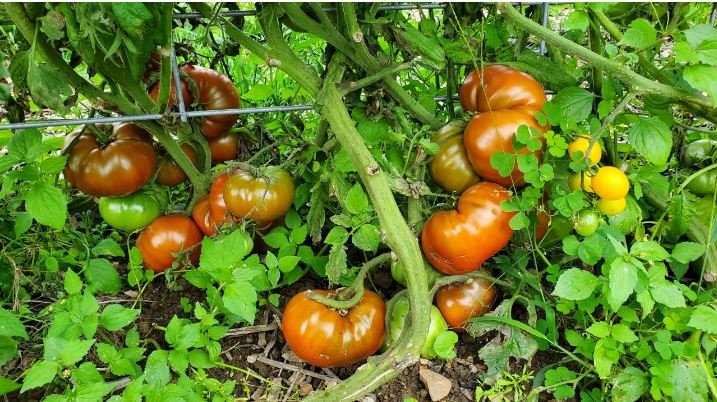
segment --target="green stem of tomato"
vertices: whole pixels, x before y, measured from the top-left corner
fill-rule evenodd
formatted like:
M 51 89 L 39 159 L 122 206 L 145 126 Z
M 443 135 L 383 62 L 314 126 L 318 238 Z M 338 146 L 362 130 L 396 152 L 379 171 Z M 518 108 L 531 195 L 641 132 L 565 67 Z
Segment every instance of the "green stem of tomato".
M 498 3 L 497 7 L 505 19 L 512 23 L 515 27 L 524 30 L 572 55 L 590 63 L 594 67 L 600 68 L 605 72 L 612 75 L 638 93 L 662 96 L 671 98 L 689 107 L 699 109 L 699 114 L 713 122 L 717 122 L 717 107 L 708 97 L 700 95 L 669 85 L 660 82 L 656 82 L 631 70 L 614 60 L 608 59 L 532 21 L 524 16 L 509 3 Z
M 171 43 L 173 39 L 172 36 L 172 19 L 173 7 L 172 3 L 164 3 L 162 6 L 162 12 L 164 15 L 164 20 L 166 24 L 163 28 L 165 29 L 165 34 L 167 41 L 162 48 L 161 53 L 161 65 L 159 85 L 160 85 L 157 100 L 155 107 L 155 112 L 160 113 L 168 102 L 170 93 L 171 71 Z
M 351 286 L 338 291 L 335 297 L 329 297 L 321 295 L 317 293 L 308 293 L 307 296 L 311 299 L 319 302 L 331 308 L 339 310 L 349 310 L 358 304 L 363 298 L 365 290 L 364 284 L 367 273 L 373 268 L 377 266 L 391 261 L 391 252 L 377 256 L 363 264 L 358 273 Z

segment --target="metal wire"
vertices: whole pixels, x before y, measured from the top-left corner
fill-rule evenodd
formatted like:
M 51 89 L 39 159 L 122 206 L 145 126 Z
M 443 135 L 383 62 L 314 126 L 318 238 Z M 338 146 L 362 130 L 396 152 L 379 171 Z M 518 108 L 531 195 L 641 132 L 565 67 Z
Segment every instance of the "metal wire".
M 542 26 L 546 28 L 547 28 L 548 19 L 549 15 L 549 3 L 545 2 L 546 3 L 543 3 Z M 547 51 L 546 45 L 544 40 L 541 40 L 540 45 L 540 55 L 545 55 Z
M 426 4 L 420 3 L 407 3 L 403 4 L 396 4 L 379 6 L 378 10 L 389 11 L 397 11 L 417 9 L 424 9 L 428 10 L 433 9 L 442 9 L 446 7 L 446 4 L 430 3 Z M 229 10 L 217 13 L 221 16 L 233 17 L 234 16 L 253 16 L 257 14 L 257 10 Z M 173 16 L 174 19 L 200 19 L 204 17 L 199 13 L 178 13 Z M 337 7 L 326 7 L 322 9 L 326 12 L 335 12 Z

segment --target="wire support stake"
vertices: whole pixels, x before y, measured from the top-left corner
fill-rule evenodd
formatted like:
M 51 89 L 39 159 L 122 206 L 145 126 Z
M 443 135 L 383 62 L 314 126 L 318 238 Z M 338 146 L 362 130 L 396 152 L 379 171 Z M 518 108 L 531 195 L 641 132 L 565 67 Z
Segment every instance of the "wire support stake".
M 181 79 L 179 72 L 175 48 L 174 36 L 172 33 L 171 48 L 171 58 L 172 70 L 175 88 L 175 95 L 178 101 L 179 113 L 181 122 L 185 123 L 188 122 L 188 118 L 184 100 L 183 95 Z
M 549 5 L 548 1 L 541 4 L 543 4 L 543 9 L 542 20 L 541 22 L 543 27 L 547 28 L 547 26 L 549 15 Z M 546 45 L 544 40 L 541 40 L 540 45 L 540 55 L 544 56 L 546 54 L 547 50 Z

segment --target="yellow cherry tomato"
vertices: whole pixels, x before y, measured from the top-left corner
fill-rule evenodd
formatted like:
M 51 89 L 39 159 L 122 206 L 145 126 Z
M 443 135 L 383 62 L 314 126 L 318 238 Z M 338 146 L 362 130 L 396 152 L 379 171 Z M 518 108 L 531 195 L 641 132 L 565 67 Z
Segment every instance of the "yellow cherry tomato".
M 589 147 L 589 137 L 581 136 L 568 145 L 568 152 L 570 159 L 576 162 L 579 161 L 584 160 L 586 154 Z M 602 153 L 601 146 L 596 142 L 590 150 L 589 157 L 589 166 L 595 166 L 601 159 Z
M 611 166 L 605 166 L 600 168 L 596 174 L 591 179 L 591 184 L 594 191 L 598 196 L 607 200 L 617 200 L 625 197 L 628 193 L 630 186 L 627 176 L 618 168 Z
M 604 214 L 608 216 L 614 216 L 620 214 L 626 207 L 627 203 L 626 198 L 622 198 L 615 200 L 607 200 L 602 198 L 598 200 L 597 205 L 598 209 Z
M 568 185 L 571 191 L 581 188 L 581 174 L 577 173 L 569 176 L 568 181 Z M 594 192 L 591 183 L 591 177 L 586 172 L 582 172 L 582 190 L 592 193 Z

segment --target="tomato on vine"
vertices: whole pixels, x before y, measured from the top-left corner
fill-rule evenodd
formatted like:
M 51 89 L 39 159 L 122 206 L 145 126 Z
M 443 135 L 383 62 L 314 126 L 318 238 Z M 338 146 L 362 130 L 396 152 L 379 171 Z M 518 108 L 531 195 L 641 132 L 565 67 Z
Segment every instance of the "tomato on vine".
M 451 329 L 455 331 L 464 331 L 466 326 L 466 320 L 473 318 L 482 316 L 489 311 L 495 298 L 495 287 L 487 280 L 480 278 L 473 278 L 467 282 L 450 284 L 442 287 L 437 291 L 436 296 L 435 303 Z M 486 272 L 482 270 L 479 272 Z
M 239 147 L 239 137 L 238 133 L 229 132 L 207 140 L 211 155 L 212 163 L 223 163 L 229 160 L 236 159 Z
M 160 216 L 167 205 L 168 199 L 166 192 L 159 189 L 153 189 L 151 190 L 141 190 L 128 196 L 120 197 L 101 197 L 99 201 L 99 209 L 101 217 L 113 228 L 127 232 L 131 232 L 145 227 Z
M 275 165 L 257 169 L 256 176 L 248 171 L 240 169 L 227 180 L 223 193 L 224 202 L 232 215 L 240 219 L 248 218 L 258 222 L 264 223 L 272 221 L 281 217 L 287 212 L 293 201 L 295 189 L 293 179 L 286 171 Z
M 617 200 L 626 196 L 629 192 L 630 184 L 626 175 L 618 168 L 611 166 L 605 166 L 600 168 L 597 172 L 591 179 L 591 185 L 596 195 L 607 200 Z
M 104 147 L 100 144 L 95 134 L 88 128 L 78 129 L 69 134 L 65 139 L 63 152 L 68 154 L 67 164 L 64 170 L 64 176 L 72 186 L 89 195 L 100 197 L 105 196 L 122 196 L 130 194 L 140 189 L 151 179 L 157 164 L 157 159 L 150 134 L 138 126 L 130 123 L 122 123 L 114 126 L 108 143 Z M 97 126 L 98 130 L 102 130 L 107 126 Z
M 386 308 L 384 301 L 375 293 L 369 290 L 365 290 L 363 297 L 356 306 L 344 311 L 333 309 L 308 297 L 311 292 L 330 297 L 336 296 L 337 291 L 319 290 L 311 290 L 297 293 L 285 307 L 282 318 L 282 331 L 287 344 L 294 353 L 303 360 L 313 365 L 326 368 L 346 366 L 365 359 L 377 352 L 384 340 Z
M 455 210 L 435 212 L 422 228 L 421 243 L 424 254 L 433 267 L 447 275 L 462 274 L 476 270 L 488 259 L 505 247 L 514 232 L 508 223 L 515 213 L 502 211 L 500 203 L 510 199 L 510 192 L 496 183 L 482 182 L 467 189 L 461 196 Z
M 583 172 L 579 173 L 571 174 L 568 178 L 568 186 L 572 192 L 573 191 L 580 189 L 593 194 L 594 191 L 591 184 L 591 176 L 587 172 Z
M 590 144 L 590 138 L 585 136 L 580 136 L 568 145 L 568 154 L 571 160 L 575 162 L 585 160 Z M 602 150 L 599 143 L 595 141 L 590 151 L 588 159 L 590 167 L 594 166 L 601 160 L 602 154 Z
M 173 158 L 167 154 L 159 158 L 156 182 L 159 184 L 170 187 L 175 186 L 187 180 L 186 174 Z M 192 146 L 186 142 L 180 145 L 181 149 L 188 158 L 192 164 L 196 166 L 197 162 L 197 157 L 196 152 Z
M 439 144 L 440 148 L 431 161 L 429 167 L 431 176 L 436 183 L 447 192 L 453 192 L 460 194 L 466 189 L 472 185 L 478 183 L 480 179 L 473 169 L 467 155 L 463 137 L 463 131 L 465 127 L 465 122 L 457 120 L 448 123 L 438 131 L 432 138 L 432 142 Z
M 574 228 L 577 233 L 582 236 L 586 237 L 592 234 L 596 231 L 600 224 L 600 216 L 595 210 L 589 209 L 585 209 L 578 213 L 574 220 Z
M 135 244 L 142 255 L 145 268 L 158 272 L 162 272 L 168 268 L 174 263 L 176 254 L 186 250 L 192 249 L 188 256 L 193 265 L 198 262 L 200 251 L 199 243 L 202 241 L 203 235 L 200 230 L 192 219 L 182 215 L 167 215 L 156 219 L 140 233 Z
M 600 211 L 604 214 L 608 216 L 612 216 L 617 215 L 624 211 L 627 205 L 626 198 L 622 198 L 615 200 L 609 200 L 601 198 L 597 202 L 597 206 Z

